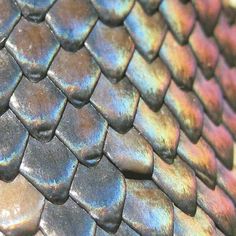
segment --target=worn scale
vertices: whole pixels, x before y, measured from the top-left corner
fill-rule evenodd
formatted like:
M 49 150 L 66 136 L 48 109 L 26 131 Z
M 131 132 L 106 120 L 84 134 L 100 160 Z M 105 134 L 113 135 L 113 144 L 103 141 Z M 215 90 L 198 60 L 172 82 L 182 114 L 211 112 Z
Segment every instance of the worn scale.
M 0 192 L 0 235 L 104 236 L 108 235 L 131 236 L 166 236 L 170 235 L 183 236 L 236 235 L 236 166 L 233 149 L 236 138 L 236 5 L 234 0 L 97 0 L 0 0 Z

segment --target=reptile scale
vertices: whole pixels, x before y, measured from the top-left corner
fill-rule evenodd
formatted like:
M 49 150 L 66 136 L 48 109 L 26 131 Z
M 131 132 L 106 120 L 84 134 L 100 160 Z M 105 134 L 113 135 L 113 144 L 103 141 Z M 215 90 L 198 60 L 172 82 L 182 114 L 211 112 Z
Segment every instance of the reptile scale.
M 0 0 L 0 236 L 177 236 L 236 236 L 236 149 L 236 92 L 236 0 Z

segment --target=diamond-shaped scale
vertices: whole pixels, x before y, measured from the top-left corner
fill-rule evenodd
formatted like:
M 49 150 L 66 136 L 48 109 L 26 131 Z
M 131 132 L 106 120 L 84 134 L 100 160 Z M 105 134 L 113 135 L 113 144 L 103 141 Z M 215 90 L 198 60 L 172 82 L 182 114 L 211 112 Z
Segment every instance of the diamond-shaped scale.
M 166 196 L 152 181 L 148 180 L 138 180 L 126 179 L 126 186 L 127 190 L 123 214 L 124 221 L 142 235 L 161 235 L 159 236 L 172 235 L 173 233 L 173 225 L 174 221 L 173 206 L 169 199 Z
M 48 199 L 53 202 L 60 203 L 65 202 L 69 194 L 69 190 L 73 176 L 77 166 L 77 160 L 73 154 L 60 142 L 56 136 L 50 142 L 44 143 L 32 138 L 29 139 L 20 168 L 21 173 Z
M 180 43 L 182 44 L 186 42 L 195 22 L 195 12 L 193 7 L 191 3 L 189 2 L 185 4 L 183 3 L 179 0 L 164 0 L 163 2 L 162 0 L 160 7 L 159 7 L 165 19 L 168 23 L 173 33 Z
M 15 3 L 11 0 L 0 0 L 0 48 L 3 47 L 6 39 L 16 23 L 20 18 L 20 12 Z
M 202 103 L 206 111 L 206 112 L 209 116 L 217 125 L 220 124 L 222 116 L 223 104 L 223 97 L 221 89 L 219 85 L 216 81 L 215 78 L 211 78 L 210 80 L 206 80 L 206 79 L 203 75 L 200 70 L 197 70 L 197 71 L 193 87 L 193 89 Z
M 193 54 L 189 46 L 187 45 L 181 45 L 179 44 L 171 33 L 172 32 L 168 32 L 161 47 L 160 52 L 160 56 L 168 67 L 172 73 L 174 79 L 178 85 L 187 89 L 191 89 L 193 83 L 196 70 L 196 62 Z
M 57 128 L 56 133 L 59 138 L 68 146 L 77 157 L 79 161 L 88 166 L 97 164 L 101 157 L 107 128 L 107 123 L 105 119 L 99 114 L 91 104 L 86 105 L 79 109 L 74 107 L 68 103 L 65 110 L 62 118 Z
M 122 79 L 122 80 L 115 84 L 111 83 L 103 74 L 101 76 L 91 98 L 91 101 L 95 106 L 103 115 L 107 120 L 110 125 L 119 132 L 123 133 L 127 131 L 131 128 L 135 114 L 139 97 L 138 93 L 134 86 L 129 82 L 127 78 Z
M 233 165 L 233 139 L 231 135 L 227 129 L 222 124 L 218 126 L 216 126 L 205 114 L 204 119 L 204 124 L 202 134 L 203 136 L 212 147 L 215 150 L 217 157 L 228 169 L 231 169 Z
M 161 158 L 168 162 L 173 162 L 173 158 L 175 157 L 177 147 L 179 138 L 179 125 L 167 107 L 164 104 L 158 112 L 152 111 L 145 103 L 142 99 L 140 99 L 137 111 L 134 122 L 134 126 L 138 129 L 151 144 L 154 150 L 159 154 Z
M 114 1 L 106 0 L 91 0 L 91 1 L 93 4 L 99 15 L 99 16 L 105 23 L 113 25 L 117 25 L 120 24 L 130 11 L 134 3 L 134 0 L 118 0 Z
M 75 177 L 73 181 L 70 193 L 73 199 L 87 211 L 102 228 L 109 232 L 113 232 L 117 230 L 121 221 L 122 212 L 124 204 L 125 196 L 125 183 L 124 178 L 117 168 L 110 163 L 104 155 L 100 162 L 94 167 L 88 168 L 84 166 L 80 165 L 77 170 Z
M 11 97 L 9 105 L 29 131 L 34 138 L 45 141 L 49 141 L 53 136 L 56 127 L 61 116 L 66 102 L 66 98 L 64 96 L 47 77 L 41 81 L 37 83 L 33 83 L 24 77 L 23 77 L 16 89 Z
M 202 137 L 199 139 L 197 143 L 192 143 L 188 138 L 183 132 L 182 133 L 181 131 L 180 136 L 179 144 L 177 149 L 178 155 L 194 169 L 196 173 L 202 181 L 210 187 L 213 188 L 215 185 L 217 174 L 217 170 L 215 153 L 211 147 L 208 144 Z
M 60 42 L 63 48 L 67 50 L 74 51 L 80 47 L 98 18 L 95 10 L 89 0 L 57 0 L 46 16 L 46 20 L 54 32 L 56 36 Z
M 155 12 L 159 5 L 161 1 L 162 0 L 139 0 L 140 3 L 144 9 L 148 14 L 153 14 Z
M 132 55 L 134 49 L 134 45 L 131 38 L 126 30 L 123 26 L 115 27 L 111 27 L 107 26 L 100 21 L 98 21 L 92 31 L 89 35 L 87 40 L 85 44 L 86 46 L 97 61 L 105 75 L 116 79 L 120 79 L 123 75 Z
M 155 59 L 152 63 L 148 63 L 137 51 L 135 51 L 127 69 L 126 74 L 129 79 L 141 93 L 141 95 L 146 102 L 153 110 L 157 110 L 162 104 L 164 99 L 164 96 L 169 85 L 171 78 L 170 74 L 167 68 L 160 58 Z
M 91 218 L 87 212 L 79 207 L 70 197 L 63 205 L 56 205 L 49 202 L 46 202 L 41 218 L 40 224 L 40 228 L 48 235 L 72 236 L 93 236 L 95 233 L 96 225 L 95 221 Z
M 22 175 L 18 175 L 12 182 L 6 183 L 0 180 L 0 210 L 0 229 L 4 234 L 9 235 L 34 235 L 37 231 L 40 218 L 41 214 L 44 204 L 44 197 L 35 189 L 33 185 L 28 182 Z
M 0 117 L 0 179 L 7 181 L 11 180 L 17 175 L 18 171 L 22 158 L 24 152 L 28 137 L 28 132 L 16 117 L 10 109 Z
M 38 22 L 43 20 L 45 16 L 45 15 L 48 10 L 56 0 L 20 0 L 16 0 L 21 9 L 23 16 L 29 20 Z
M 196 23 L 192 33 L 189 39 L 189 42 L 192 48 L 200 66 L 205 76 L 209 78 L 210 77 L 214 75 L 214 71 L 218 60 L 219 53 L 218 48 L 214 40 L 215 39 L 209 38 L 207 37 L 201 27 L 199 23 Z
M 135 43 L 137 48 L 140 52 L 148 61 L 152 61 L 156 56 L 164 38 L 167 28 L 167 26 L 163 18 L 160 13 L 155 13 L 154 15 L 150 16 L 145 13 L 140 4 L 136 0 L 136 2 L 130 13 L 125 20 L 124 23 Z
M 34 81 L 38 81 L 44 77 L 47 71 L 48 67 L 59 47 L 59 44 L 50 30 L 48 26 L 44 23 L 40 23 L 40 24 L 29 22 L 23 18 L 22 18 L 13 31 L 10 35 L 6 43 L 6 47 L 11 53 L 19 64 L 23 71 L 26 76 L 30 79 Z
M 49 78 L 65 93 L 71 103 L 76 106 L 81 106 L 88 101 L 98 79 L 100 75 L 100 71 L 99 67 L 95 61 L 86 48 L 82 48 L 82 49 L 74 53 L 65 51 L 66 50 L 60 49 L 52 63 L 49 69 L 48 74 Z
M 203 123 L 203 110 L 200 102 L 196 96 L 191 92 L 187 92 L 183 90 L 176 85 L 174 81 L 172 81 L 167 91 L 165 98 L 165 102 L 170 110 L 173 112 L 180 124 L 180 126 L 191 140 L 195 143 L 199 138 L 201 134 Z
M 13 58 L 7 51 L 6 49 L 2 49 L 1 51 L 0 49 L 0 114 L 6 110 L 9 104 L 9 101 L 12 94 L 22 75 L 22 73 L 19 67 Z
M 196 202 L 197 192 L 197 188 L 195 175 L 192 169 L 183 161 L 177 156 L 172 164 L 168 164 L 161 159 L 161 158 L 154 154 L 154 168 L 152 177 L 154 181 L 169 197 L 181 210 L 188 214 L 193 216 L 195 213 L 197 204 Z
M 206 0 L 202 1 L 196 0 L 192 0 L 192 3 L 194 7 L 199 18 L 199 20 L 202 26 L 206 32 L 207 34 L 211 34 L 214 27 L 217 22 L 218 17 L 221 9 L 221 1 L 219 0 Z
M 104 148 L 104 151 L 109 158 L 125 175 L 132 176 L 132 178 L 136 176 L 139 177 L 151 176 L 153 169 L 153 151 L 150 145 L 135 129 L 131 129 L 130 131 L 125 134 L 120 134 L 111 128 L 109 128 L 108 131 Z

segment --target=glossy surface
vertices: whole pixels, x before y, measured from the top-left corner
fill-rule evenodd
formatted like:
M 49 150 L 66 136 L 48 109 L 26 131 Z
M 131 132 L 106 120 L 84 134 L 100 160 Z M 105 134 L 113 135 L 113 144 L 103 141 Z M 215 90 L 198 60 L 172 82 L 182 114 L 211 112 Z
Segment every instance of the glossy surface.
M 174 216 L 173 211 L 173 207 L 171 203 L 167 197 L 158 189 L 152 181 L 134 180 L 126 179 L 127 193 L 124 208 L 123 217 L 124 221 L 142 235 L 172 235 L 173 231 L 173 218 Z M 133 202 L 137 203 L 134 206 Z
M 218 81 L 222 89 L 222 93 L 223 92 L 226 99 L 229 103 L 232 108 L 236 111 L 236 102 L 235 104 L 236 98 L 236 82 L 235 78 L 236 74 L 236 69 L 234 68 L 230 68 L 226 63 L 226 62 L 223 57 L 220 57 L 216 68 L 215 74 Z
M 5 41 L 9 35 L 15 24 L 16 24 L 20 17 L 20 11 L 12 0 L 1 0 L 0 3 L 1 14 L 0 17 L 0 48 L 4 46 Z
M 100 75 L 100 68 L 85 47 L 83 48 L 75 53 L 69 52 L 64 51 L 66 50 L 60 49 L 53 62 L 49 69 L 48 74 L 49 78 L 63 91 L 68 98 L 71 103 L 76 106 L 81 106 L 88 101 L 92 92 Z
M 218 48 L 215 42 L 212 38 L 208 38 L 205 34 L 200 25 L 200 24 L 196 23 L 189 39 L 189 42 L 193 51 L 202 70 L 205 76 L 208 78 L 214 75 L 214 71 L 218 60 L 219 53 Z
M 14 92 L 10 100 L 10 107 L 16 114 L 29 131 L 34 138 L 44 141 L 49 141 L 53 137 L 55 129 L 58 123 L 65 105 L 66 101 L 64 96 L 53 84 L 53 83 L 46 78 L 38 83 L 33 83 L 24 77 L 23 77 L 21 81 Z
M 203 75 L 200 70 L 198 70 L 195 79 L 193 87 L 193 89 L 203 105 L 206 112 L 212 121 L 216 124 L 220 124 L 222 120 L 223 102 L 223 96 L 220 87 L 216 81 L 215 78 L 211 78 L 210 80 L 206 80 L 206 79 Z
M 46 235 L 54 235 L 67 236 L 71 235 L 76 236 L 93 236 L 95 232 L 95 228 L 96 224 L 89 215 L 70 198 L 62 205 L 55 205 L 49 202 L 46 202 L 40 223 L 41 228 Z
M 230 199 L 218 186 L 213 190 L 212 190 L 208 188 L 199 180 L 197 184 L 198 184 L 198 191 L 197 200 L 200 207 L 211 217 L 222 232 L 229 235 L 233 235 L 235 234 L 235 230 L 236 216 L 235 208 L 232 201 Z
M 131 177 L 138 176 L 136 177 L 143 176 L 151 176 L 153 168 L 153 152 L 152 148 L 146 140 L 133 128 L 125 134 L 120 134 L 111 128 L 109 127 L 104 148 L 104 152 L 113 163 L 126 175 Z
M 49 200 L 57 203 L 61 203 L 65 202 L 68 197 L 71 182 L 75 172 L 77 165 L 77 160 L 73 154 L 55 137 L 49 142 L 45 144 L 38 141 L 32 138 L 29 139 L 20 168 L 21 173 Z
M 77 170 L 72 186 L 70 193 L 73 199 L 87 211 L 102 228 L 109 232 L 115 232 L 119 226 L 121 220 L 122 210 L 124 205 L 125 195 L 125 183 L 123 175 L 109 162 L 104 155 L 96 167 L 88 168 L 84 166 L 80 165 Z
M 105 118 L 112 127 L 119 132 L 123 133 L 128 131 L 132 126 L 137 106 L 138 105 L 139 95 L 135 87 L 131 84 L 127 78 L 123 79 L 117 83 L 113 84 L 103 75 L 101 76 L 91 98 L 91 101 L 98 110 L 98 111 L 102 113 Z
M 201 134 L 202 130 L 203 122 L 203 112 L 202 107 L 197 97 L 191 92 L 186 92 L 177 86 L 174 81 L 172 81 L 167 91 L 165 98 L 165 102 L 169 108 L 173 113 L 176 117 L 180 124 L 180 126 L 190 139 L 192 142 L 196 142 L 199 138 Z
M 195 175 L 192 169 L 184 162 L 177 156 L 172 164 L 168 164 L 162 160 L 158 155 L 154 155 L 154 168 L 152 177 L 154 181 L 169 197 L 174 203 L 177 206 L 183 211 L 188 214 L 194 216 L 196 209 L 196 201 L 197 187 L 196 182 Z
M 162 105 L 166 91 L 169 85 L 171 78 L 170 74 L 167 68 L 160 58 L 155 59 L 152 63 L 148 63 L 137 51 L 135 51 L 127 69 L 126 74 L 129 79 L 135 86 L 139 91 L 142 97 L 145 101 L 153 110 L 157 110 Z
M 179 126 L 167 107 L 164 104 L 161 109 L 157 112 L 152 111 L 144 102 L 141 98 L 140 100 L 135 118 L 134 125 L 145 137 L 151 144 L 154 150 L 159 154 L 161 158 L 168 162 L 172 162 L 175 156 L 179 138 Z
M 213 148 L 215 150 L 217 157 L 227 168 L 231 169 L 233 165 L 233 141 L 232 137 L 225 127 L 223 125 L 217 126 L 214 125 L 205 114 L 204 121 L 204 123 L 202 135 Z
M 109 77 L 116 78 L 120 78 L 122 77 L 127 66 L 133 53 L 134 47 L 132 40 L 125 28 L 123 26 L 115 27 L 111 27 L 107 26 L 100 21 L 97 22 L 91 33 L 89 35 L 87 40 L 85 44 L 100 66 L 104 74 Z
M 176 207 L 174 207 L 174 214 L 175 218 L 174 229 L 174 235 L 177 236 L 190 236 L 188 235 L 195 236 L 200 236 L 198 235 L 205 236 L 210 236 L 215 235 L 215 227 L 214 223 L 208 215 L 204 213 L 204 211 L 199 208 L 198 206 L 194 217 L 191 217 L 186 214 L 180 210 Z
M 0 180 L 0 210 L 0 229 L 4 234 L 9 235 L 32 235 L 37 232 L 37 228 L 40 218 L 44 203 L 44 198 L 24 177 L 19 175 L 10 183 L 6 183 Z
M 43 20 L 45 16 L 45 15 L 48 10 L 56 0 L 42 0 L 38 1 L 32 0 L 16 0 L 16 1 L 20 7 L 23 15 L 26 18 L 29 20 L 38 22 Z
M 26 76 L 33 81 L 38 81 L 42 79 L 45 75 L 47 71 L 48 67 L 59 47 L 59 45 L 54 36 L 49 29 L 45 23 L 38 24 L 29 22 L 22 18 L 13 31 L 8 39 L 6 43 L 7 48 L 15 58 L 18 63 Z
M 91 29 L 95 23 L 97 19 L 97 15 L 95 10 L 90 2 L 86 0 L 57 0 L 46 16 L 46 20 L 52 29 L 63 48 L 67 50 L 73 51 L 78 50 L 89 33 Z
M 161 1 L 162 0 L 139 0 L 140 3 L 144 9 L 148 14 L 150 14 L 154 13 L 157 9 Z
M 12 112 L 9 110 L 3 114 L 0 118 L 0 179 L 6 181 L 11 180 L 16 177 L 22 158 L 24 152 L 28 137 L 28 132 Z
M 193 83 L 196 70 L 196 62 L 192 52 L 189 46 L 188 45 L 182 46 L 176 41 L 173 35 L 169 32 L 168 32 L 161 47 L 160 52 L 160 56 L 168 67 L 172 73 L 173 77 L 177 84 L 184 88 L 191 89 Z
M 231 108 L 227 103 L 228 102 L 224 102 L 223 107 L 223 115 L 222 117 L 224 125 L 226 126 L 231 133 L 234 139 L 236 139 L 236 112 L 234 112 Z
M 229 23 L 228 23 L 225 15 L 223 14 L 220 15 L 217 26 L 215 28 L 214 33 L 215 37 L 226 60 L 231 66 L 235 66 L 236 64 L 236 50 L 235 46 L 236 42 L 236 25 L 229 25 Z
M 160 10 L 168 24 L 169 24 L 170 28 L 175 36 L 181 44 L 185 43 L 186 42 L 195 22 L 195 12 L 193 8 L 191 3 L 182 4 L 180 0 L 163 0 L 160 6 Z
M 99 16 L 104 22 L 108 24 L 115 25 L 121 24 L 124 19 L 128 14 L 133 6 L 134 2 L 134 0 L 118 0 L 114 1 L 106 0 L 91 0 L 91 1 L 93 4 L 99 15 Z
M 97 164 L 101 157 L 102 153 L 102 149 L 104 144 L 107 127 L 107 123 L 104 119 L 90 104 L 86 105 L 80 109 L 75 109 L 72 105 L 68 103 L 67 105 L 60 123 L 59 124 L 56 131 L 57 136 L 67 145 L 76 156 L 80 162 L 88 166 Z
M 217 169 L 215 157 L 215 154 L 213 150 L 202 137 L 199 139 L 197 143 L 193 144 L 183 132 L 181 132 L 180 135 L 179 143 L 177 151 L 178 155 L 192 167 L 195 171 L 198 176 L 204 183 L 210 187 L 214 187 L 215 185 L 217 173 Z
M 202 26 L 206 32 L 207 34 L 211 34 L 217 22 L 218 17 L 220 13 L 221 7 L 221 1 L 219 0 L 203 0 L 205 1 L 192 0 L 192 3 L 196 11 L 199 18 L 199 20 Z
M 17 84 L 20 80 L 22 75 L 22 73 L 19 67 L 13 58 L 7 51 L 6 49 L 2 49 L 1 51 L 0 49 L 0 114 L 4 112 L 8 107 L 10 98 Z
M 135 43 L 137 48 L 140 52 L 145 58 L 146 60 L 151 61 L 155 58 L 159 50 L 165 35 L 167 27 L 165 22 L 163 18 L 160 13 L 155 13 L 154 15 L 150 16 L 145 13 L 140 4 L 136 2 L 130 13 L 126 19 L 125 19 L 124 23 Z

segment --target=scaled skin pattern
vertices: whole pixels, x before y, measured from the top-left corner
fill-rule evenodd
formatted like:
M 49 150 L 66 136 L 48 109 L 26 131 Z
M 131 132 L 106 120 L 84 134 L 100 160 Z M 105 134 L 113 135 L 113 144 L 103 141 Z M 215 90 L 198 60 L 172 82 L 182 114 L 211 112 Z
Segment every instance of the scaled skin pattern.
M 234 0 L 0 0 L 0 236 L 232 236 L 236 236 L 236 7 Z

